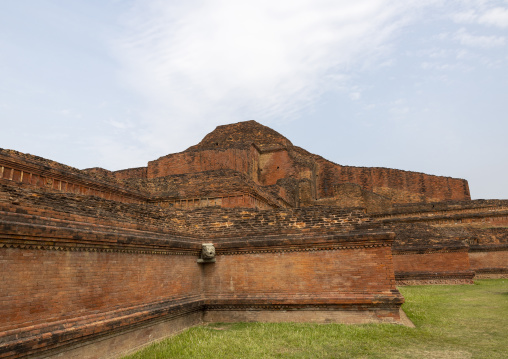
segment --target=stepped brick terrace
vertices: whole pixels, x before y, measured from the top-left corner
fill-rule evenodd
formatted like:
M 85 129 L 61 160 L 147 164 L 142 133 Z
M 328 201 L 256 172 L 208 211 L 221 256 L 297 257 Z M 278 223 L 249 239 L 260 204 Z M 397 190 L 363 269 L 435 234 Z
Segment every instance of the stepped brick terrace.
M 218 127 L 194 147 L 147 162 L 147 166 L 116 171 L 94 168 L 81 170 L 42 158 L 12 150 L 0 149 L 0 262 L 2 279 L 0 289 L 0 358 L 112 358 L 204 322 L 275 321 L 358 323 L 381 322 L 402 324 L 404 315 L 399 308 L 404 301 L 396 285 L 436 283 L 471 283 L 475 277 L 508 278 L 508 200 L 471 200 L 467 180 L 392 169 L 339 165 L 298 147 L 277 132 L 252 120 Z

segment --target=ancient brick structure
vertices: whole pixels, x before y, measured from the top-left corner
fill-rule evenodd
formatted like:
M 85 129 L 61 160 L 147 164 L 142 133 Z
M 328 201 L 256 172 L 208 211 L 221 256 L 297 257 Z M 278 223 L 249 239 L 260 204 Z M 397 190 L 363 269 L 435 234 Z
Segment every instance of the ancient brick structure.
M 492 200 L 477 200 L 473 201 L 463 201 L 398 205 L 382 213 L 372 214 L 372 219 L 396 232 L 396 239 L 393 249 L 396 277 L 399 283 L 471 283 L 473 276 L 480 278 L 508 278 L 508 201 Z
M 198 144 L 181 153 L 171 154 L 149 162 L 147 167 L 111 172 L 101 169 L 90 169 L 85 172 L 121 181 L 124 186 L 138 189 L 152 196 L 152 202 L 187 208 L 218 205 L 226 208 L 245 207 L 268 209 L 273 208 L 313 206 L 320 205 L 346 207 L 362 207 L 372 211 L 382 210 L 393 204 L 466 200 L 470 199 L 467 181 L 463 180 L 384 168 L 363 168 L 338 165 L 293 145 L 290 141 L 275 131 L 254 121 L 248 121 L 218 127 Z M 236 198 L 227 201 L 228 196 Z
M 0 358 L 14 358 L 26 355 L 58 355 L 63 352 L 66 358 L 119 353 L 165 336 L 186 327 L 208 321 L 263 320 L 363 323 L 376 321 L 398 322 L 402 296 L 396 291 L 391 252 L 393 233 L 378 228 L 360 211 L 339 210 L 331 207 L 269 210 L 205 208 L 188 211 L 162 208 L 145 204 L 120 203 L 91 196 L 50 192 L 25 184 L 14 186 L 2 180 L 0 261 L 2 268 L 0 299 Z M 197 263 L 203 242 L 214 243 L 217 261 L 211 263 Z
M 253 121 L 221 126 L 184 152 L 168 155 L 148 163 L 146 167 L 114 171 L 97 168 L 80 170 L 34 156 L 10 150 L 0 150 L 0 327 L 0 358 L 38 357 L 73 358 L 115 356 L 199 323 L 214 321 L 294 321 L 361 323 L 370 322 L 400 322 L 399 308 L 403 300 L 395 284 L 434 283 L 471 283 L 474 275 L 502 277 L 508 275 L 508 201 L 471 201 L 466 180 L 381 168 L 361 168 L 338 165 L 295 146 L 282 135 Z

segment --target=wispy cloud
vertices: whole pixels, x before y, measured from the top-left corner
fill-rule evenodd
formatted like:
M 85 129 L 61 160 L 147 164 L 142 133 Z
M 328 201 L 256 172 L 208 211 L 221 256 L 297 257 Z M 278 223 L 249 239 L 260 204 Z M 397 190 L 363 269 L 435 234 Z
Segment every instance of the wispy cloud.
M 455 40 L 459 42 L 463 45 L 474 47 L 481 47 L 486 48 L 499 47 L 505 45 L 506 41 L 506 38 L 501 36 L 489 36 L 475 35 L 468 33 L 464 28 L 460 28 L 453 36 Z
M 110 125 L 125 138 L 148 147 L 143 158 L 152 159 L 155 153 L 161 155 L 185 149 L 219 124 L 255 119 L 270 125 L 282 121 L 287 122 L 299 117 L 305 109 L 319 103 L 324 93 L 334 91 L 359 105 L 367 106 L 368 98 L 365 84 L 355 83 L 354 77 L 371 72 L 393 69 L 401 58 L 399 39 L 409 30 L 412 44 L 425 44 L 417 52 L 421 69 L 442 72 L 474 69 L 473 59 L 463 65 L 465 55 L 505 45 L 506 39 L 494 30 L 503 25 L 503 12 L 487 0 L 422 0 L 416 3 L 399 0 L 360 0 L 353 2 L 346 0 L 191 0 L 183 2 L 152 0 L 133 0 L 133 7 L 121 18 L 122 33 L 115 41 L 113 51 L 119 63 L 118 77 L 145 102 L 136 113 L 142 119 L 125 128 L 125 121 L 116 119 Z M 436 19 L 451 19 L 439 44 L 423 41 L 429 32 L 417 32 Z M 470 24 L 491 26 L 491 32 L 470 29 Z M 108 148 L 110 152 L 127 153 L 122 141 L 118 141 L 118 149 Z M 392 113 L 403 114 L 406 109 L 400 106 Z
M 481 24 L 495 26 L 501 28 L 508 28 L 508 8 L 496 7 L 497 8 L 490 9 L 484 13 L 478 18 L 478 22 Z
M 469 8 L 460 12 L 454 13 L 452 14 L 452 18 L 455 22 L 465 24 L 476 24 L 496 27 L 501 28 L 508 28 L 508 4 L 505 0 L 505 7 L 493 5 L 491 1 L 479 1 L 477 2 L 473 2 L 473 4 L 469 4 Z
M 294 118 L 302 108 L 312 104 L 321 93 L 338 84 L 336 78 L 355 67 L 360 67 L 386 53 L 385 45 L 394 33 L 410 21 L 415 7 L 403 1 L 373 0 L 348 1 L 328 0 L 235 1 L 231 0 L 212 1 L 210 0 L 181 2 L 140 1 L 123 20 L 131 35 L 122 40 L 117 53 L 122 65 L 121 74 L 133 88 L 145 96 L 159 112 L 150 114 L 159 127 L 166 128 L 166 123 L 185 122 L 194 126 L 209 123 L 215 124 L 255 118 L 270 122 L 274 119 Z

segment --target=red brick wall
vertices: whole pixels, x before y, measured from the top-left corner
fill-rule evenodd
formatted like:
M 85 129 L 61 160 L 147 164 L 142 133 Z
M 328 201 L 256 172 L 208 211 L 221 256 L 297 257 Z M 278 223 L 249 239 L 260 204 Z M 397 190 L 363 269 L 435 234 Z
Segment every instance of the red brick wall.
M 225 255 L 219 255 L 216 264 L 205 267 L 206 272 L 205 291 L 208 296 L 215 297 L 257 296 L 266 297 L 281 295 L 301 295 L 300 299 L 305 299 L 305 295 L 329 296 L 338 298 L 355 293 L 372 294 L 390 291 L 395 288 L 390 247 L 381 247 L 377 248 L 365 248 L 350 250 L 327 250 L 292 252 L 283 252 Z M 357 299 L 362 301 L 361 294 Z
M 80 171 L 76 169 L 67 169 L 66 166 L 55 164 L 54 167 L 50 167 L 54 162 L 48 160 L 47 164 L 34 162 L 27 162 L 25 158 L 5 156 L 0 152 L 0 180 L 8 180 L 18 184 L 24 184 L 40 188 L 51 191 L 55 191 L 85 195 L 91 195 L 107 199 L 115 200 L 128 203 L 142 203 L 146 201 L 146 196 L 142 193 L 126 188 L 115 182 L 111 182 L 105 177 L 97 178 L 89 175 L 86 171 Z M 93 173 L 95 169 L 92 169 L 87 172 Z
M 210 150 L 206 150 L 178 153 L 159 158 L 160 159 L 148 162 L 147 177 L 150 178 L 160 177 L 169 175 L 191 173 L 223 169 L 232 169 L 248 175 L 253 180 L 257 181 L 257 158 L 253 158 L 257 152 L 252 148 L 242 149 L 230 148 L 232 149 Z
M 302 163 L 301 159 L 298 154 L 294 151 L 290 153 L 286 148 L 281 150 L 269 151 L 261 154 L 259 162 L 260 172 L 260 182 L 265 186 L 275 185 L 279 179 L 286 178 L 305 179 L 312 180 L 313 178 L 312 164 L 307 159 L 307 163 Z
M 147 167 L 140 167 L 138 168 L 133 168 L 115 171 L 113 173 L 116 179 L 122 180 L 132 178 L 142 179 L 143 178 L 147 178 Z
M 402 298 L 395 288 L 391 251 L 393 233 L 361 231 L 346 233 L 362 220 L 360 214 L 326 208 L 285 211 L 224 210 L 177 212 L 150 211 L 146 206 L 118 203 L 89 198 L 77 203 L 67 196 L 39 195 L 37 200 L 27 192 L 6 191 L 17 204 L 0 203 L 0 306 L 0 352 L 12 350 L 13 358 L 78 343 L 133 326 L 217 309 L 225 311 L 230 303 L 246 312 L 250 303 L 275 310 L 273 298 L 279 303 L 298 309 L 320 305 L 321 310 L 368 311 L 375 314 L 373 320 L 398 320 L 398 311 Z M 197 263 L 200 242 L 215 242 L 218 255 L 217 262 L 203 265 Z M 191 232 L 200 221 L 206 221 L 193 237 L 167 233 L 166 225 Z M 299 228 L 309 222 L 306 235 Z M 229 237 L 211 239 L 212 235 L 223 236 L 228 231 Z M 221 228 L 212 230 L 218 224 L 229 229 L 224 232 Z M 283 236 L 280 230 L 287 227 L 291 229 Z M 332 234 L 325 234 L 327 228 L 335 228 Z M 333 320 L 326 315 L 323 320 Z
M 222 208 L 253 208 L 266 210 L 273 207 L 265 201 L 254 196 L 249 193 L 244 194 L 234 195 L 229 196 L 208 198 L 179 199 L 162 201 L 158 203 L 161 207 L 166 207 L 170 206 L 177 209 L 194 209 L 213 206 L 219 206 Z
M 426 197 L 431 201 L 460 200 L 469 200 L 470 196 L 467 181 L 453 178 L 429 175 L 421 173 L 385 168 L 363 167 L 354 167 L 337 165 L 322 158 L 318 160 L 319 165 L 317 181 L 318 197 L 329 197 L 333 195 L 333 186 L 337 184 L 345 183 L 349 182 L 359 184 L 363 188 L 388 197 L 392 198 L 394 203 L 414 202 L 418 202 Z
M 1 272 L 0 291 L 0 332 L 20 326 L 27 326 L 97 313 L 97 311 L 106 311 L 159 301 L 199 294 L 201 289 L 200 274 L 195 255 L 161 255 L 94 252 L 7 249 L 1 248 L 0 253 Z
M 287 150 L 282 150 L 265 153 L 260 156 L 260 182 L 264 185 L 274 185 L 279 179 L 289 177 L 299 177 L 298 169 L 295 166 L 295 164 L 288 154 Z
M 482 221 L 489 223 L 493 225 L 504 226 L 508 226 L 508 214 L 505 213 L 504 215 L 493 216 L 491 217 L 482 218 Z M 472 222 L 476 222 L 473 220 L 469 221 Z M 475 221 L 478 222 L 478 221 L 479 220 Z M 470 222 L 465 222 L 468 223 Z
M 396 273 L 401 272 L 457 272 L 470 270 L 469 258 L 467 251 L 461 251 L 459 252 L 439 252 L 420 254 L 412 254 L 394 255 L 393 257 L 394 269 Z
M 508 250 L 503 251 L 499 251 L 477 252 L 469 252 L 469 259 L 472 270 L 478 270 L 494 268 L 503 268 L 508 270 Z
M 237 210 L 231 209 L 205 209 L 186 212 L 190 233 L 207 238 L 226 237 L 248 237 L 285 234 L 322 233 L 343 233 L 355 230 L 359 227 L 368 226 L 370 219 L 360 210 L 341 210 L 334 207 L 308 207 L 304 208 L 281 209 L 266 211 L 261 211 L 250 209 Z
M 55 195 L 35 190 L 31 191 L 20 190 L 4 185 L 0 182 L 0 196 L 3 188 L 5 197 L 0 197 L 0 211 L 2 210 L 61 219 L 68 221 L 79 221 L 82 226 L 85 222 L 92 225 L 104 223 L 115 227 L 119 233 L 126 228 L 134 228 L 142 230 L 153 230 L 159 232 L 169 232 L 181 236 L 198 236 L 202 238 L 279 235 L 284 234 L 300 234 L 312 232 L 333 233 L 342 233 L 369 226 L 371 221 L 362 210 L 342 210 L 335 207 L 312 207 L 269 210 L 216 208 L 212 207 L 190 210 L 167 210 L 160 207 L 132 204 L 123 204 L 92 197 L 79 197 L 63 194 Z M 72 224 L 66 223 L 64 227 L 68 228 Z M 195 204 L 201 202 L 196 199 Z

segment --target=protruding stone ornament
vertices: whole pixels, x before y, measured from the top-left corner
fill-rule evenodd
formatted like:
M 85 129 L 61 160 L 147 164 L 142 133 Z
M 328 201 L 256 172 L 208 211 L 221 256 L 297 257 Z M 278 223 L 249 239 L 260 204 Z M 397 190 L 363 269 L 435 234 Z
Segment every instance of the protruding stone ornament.
M 213 244 L 211 243 L 203 243 L 202 246 L 200 257 L 197 261 L 197 263 L 212 263 L 216 262 L 215 255 L 215 248 Z

